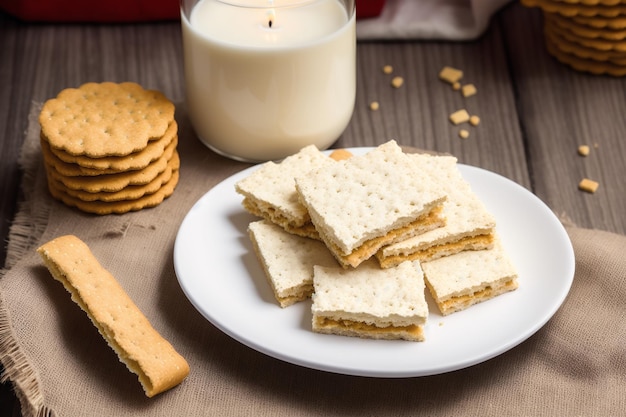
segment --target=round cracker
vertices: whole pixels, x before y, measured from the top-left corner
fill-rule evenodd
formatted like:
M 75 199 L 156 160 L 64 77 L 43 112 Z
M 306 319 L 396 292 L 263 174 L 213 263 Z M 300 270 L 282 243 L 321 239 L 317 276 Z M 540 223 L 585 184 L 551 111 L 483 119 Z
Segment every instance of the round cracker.
M 609 62 L 616 65 L 626 65 L 626 53 L 614 52 L 610 51 L 606 52 L 597 50 L 592 48 L 588 48 L 574 42 L 571 42 L 559 34 L 559 31 L 547 24 L 546 23 L 545 32 L 545 36 L 549 38 L 552 43 L 560 50 L 565 53 L 573 55 L 583 59 L 587 59 L 604 62 Z
M 84 212 L 88 213 L 101 215 L 116 214 L 122 214 L 147 208 L 155 207 L 162 203 L 166 198 L 170 197 L 173 193 L 179 180 L 179 169 L 172 173 L 172 178 L 156 192 L 142 197 L 135 200 L 127 200 L 111 202 L 98 201 L 86 202 L 69 195 L 61 189 L 56 188 L 55 183 L 48 182 L 48 187 L 52 197 L 71 207 L 74 207 Z
M 62 184 L 64 188 L 77 191 L 81 191 L 89 193 L 98 193 L 102 192 L 107 193 L 119 192 L 129 187 L 138 187 L 148 184 L 152 182 L 167 169 L 178 169 L 180 166 L 180 161 L 178 157 L 178 153 L 174 152 L 172 156 L 168 159 L 163 158 L 150 165 L 146 168 L 142 170 L 98 176 L 82 177 L 66 177 L 61 175 L 50 166 L 46 166 L 47 175 L 54 180 Z
M 149 141 L 145 148 L 137 152 L 123 156 L 108 156 L 97 158 L 93 158 L 82 155 L 71 155 L 62 150 L 49 147 L 51 152 L 60 160 L 69 164 L 75 165 L 85 172 L 96 172 L 95 175 L 100 171 L 107 171 L 108 173 L 119 172 L 142 169 L 152 162 L 159 158 L 167 147 L 177 138 L 178 128 L 176 121 L 172 121 L 168 127 L 164 135 L 160 138 Z M 43 140 L 49 141 L 42 132 L 41 136 Z
M 130 185 L 116 192 L 89 192 L 81 190 L 76 190 L 64 187 L 64 184 L 54 179 L 51 180 L 56 182 L 55 186 L 57 189 L 65 191 L 68 195 L 84 201 L 99 201 L 110 202 L 128 200 L 135 200 L 149 194 L 155 193 L 166 183 L 171 179 L 174 171 L 178 170 L 180 166 L 179 162 L 178 153 L 172 158 L 173 162 L 168 165 L 164 171 L 157 175 L 155 179 L 148 183 L 143 185 Z
M 596 28 L 605 29 L 621 30 L 626 29 L 626 17 L 622 16 L 611 18 L 607 18 L 599 16 L 590 17 L 582 16 L 576 16 L 571 19 L 578 23 L 587 25 Z
M 120 83 L 105 82 L 84 84 L 77 88 L 69 88 L 62 91 L 56 97 L 45 102 L 38 118 L 44 135 L 53 149 L 60 149 L 71 155 L 85 155 L 91 158 L 98 158 L 108 156 L 124 156 L 144 149 L 149 141 L 161 138 L 174 118 L 174 105 L 160 92 L 153 90 L 146 90 L 138 84 L 130 82 Z
M 617 41 L 613 41 L 602 39 L 592 39 L 579 36 L 572 32 L 555 25 L 550 24 L 550 21 L 546 21 L 551 30 L 556 33 L 561 37 L 570 42 L 575 43 L 587 48 L 605 52 L 614 52 L 618 54 L 622 54 L 626 52 L 626 40 Z
M 609 6 L 613 6 L 626 3 L 624 0 L 554 0 L 557 2 L 572 4 L 579 4 L 591 6 L 598 5 Z
M 626 30 L 622 29 L 598 28 L 578 22 L 571 18 L 566 18 L 558 14 L 552 13 L 545 13 L 546 20 L 558 26 L 562 29 L 571 31 L 575 35 L 585 38 L 594 39 L 603 39 L 611 41 L 620 41 L 626 39 Z
M 111 168 L 105 169 L 86 168 L 79 165 L 65 162 L 59 159 L 51 150 L 47 142 L 43 139 L 40 140 L 43 155 L 45 163 L 53 168 L 61 175 L 67 177 L 92 177 L 104 175 L 118 174 L 126 172 L 130 172 L 148 169 L 152 165 L 162 160 L 168 161 L 172 156 L 177 146 L 179 137 L 175 136 L 173 140 L 167 146 L 163 151 L 163 153 L 154 160 L 145 165 L 141 162 L 141 166 L 137 168 L 132 167 L 126 170 L 120 170 Z
M 541 8 L 545 13 L 558 13 L 564 16 L 569 17 L 579 16 L 592 17 L 598 16 L 608 18 L 606 17 L 614 18 L 626 14 L 626 4 L 620 3 L 616 5 L 608 6 L 600 4 L 594 5 L 576 4 L 561 2 L 554 0 L 521 0 L 521 2 L 524 6 Z
M 560 62 L 578 71 L 587 72 L 596 75 L 609 75 L 619 77 L 626 75 L 626 67 L 617 65 L 607 62 L 596 61 L 589 59 L 584 59 L 562 51 L 552 42 L 550 38 L 546 37 L 546 45 L 548 53 Z

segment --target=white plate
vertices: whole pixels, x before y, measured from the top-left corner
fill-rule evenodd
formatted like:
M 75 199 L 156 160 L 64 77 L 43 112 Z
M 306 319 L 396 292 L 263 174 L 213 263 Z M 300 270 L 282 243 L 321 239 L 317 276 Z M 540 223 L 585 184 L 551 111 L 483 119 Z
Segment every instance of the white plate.
M 174 247 L 174 265 L 179 282 L 186 296 L 202 315 L 221 330 L 240 342 L 267 355 L 295 364 L 316 369 L 345 374 L 376 377 L 409 377 L 439 374 L 467 367 L 490 359 L 514 347 L 532 335 L 552 317 L 566 297 L 573 280 L 575 263 L 572 245 L 562 225 L 549 208 L 533 194 L 519 185 L 497 174 L 478 168 L 459 164 L 461 173 L 497 220 L 497 229 L 505 246 L 518 270 L 520 286 L 517 290 L 445 317 L 440 315 L 430 299 L 431 311 L 425 330 L 426 342 L 372 340 L 312 333 L 311 328 L 310 300 L 282 310 L 275 301 L 251 246 L 246 230 L 248 223 L 255 219 L 241 208 L 242 197 L 235 192 L 234 184 L 255 170 L 256 166 L 229 177 L 209 191 L 194 205 L 181 224 Z M 367 148 L 350 149 L 355 154 L 363 153 Z

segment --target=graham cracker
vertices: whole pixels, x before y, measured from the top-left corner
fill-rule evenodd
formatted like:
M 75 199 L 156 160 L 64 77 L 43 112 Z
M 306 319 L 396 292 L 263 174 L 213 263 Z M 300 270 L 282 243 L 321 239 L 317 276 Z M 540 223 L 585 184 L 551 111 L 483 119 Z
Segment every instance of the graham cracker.
M 423 327 L 427 320 L 428 314 L 423 273 L 418 262 L 405 262 L 396 267 L 382 270 L 374 260 L 368 260 L 355 269 L 332 268 L 320 266 L 314 266 L 314 289 L 312 309 L 312 328 L 314 332 L 335 335 L 388 340 L 399 339 L 411 341 L 425 341 Z
M 442 205 L 447 196 L 431 182 L 429 174 L 414 168 L 410 160 L 395 141 L 390 141 L 363 155 L 354 156 L 346 160 L 339 161 L 296 178 L 296 190 L 322 240 L 344 267 L 354 267 L 376 253 L 383 246 L 408 237 L 418 230 L 422 220 L 432 221 L 431 212 Z M 361 255 L 352 257 L 364 244 L 367 249 Z M 350 264 L 344 264 L 349 257 Z
M 423 262 L 454 254 L 466 250 L 479 250 L 491 248 L 493 244 L 493 235 L 496 224 L 495 219 L 471 188 L 470 184 L 462 177 L 457 165 L 457 158 L 450 156 L 437 156 L 422 154 L 409 154 L 416 169 L 430 173 L 434 184 L 446 194 L 447 199 L 443 204 L 442 216 L 446 219 L 445 225 L 384 247 L 378 251 L 376 255 L 382 267 L 387 268 L 408 260 L 418 260 Z
M 253 173 L 235 184 L 235 191 L 244 196 L 242 204 L 247 211 L 256 216 L 264 218 L 282 227 L 289 232 L 297 235 L 314 238 L 318 237 L 307 210 L 300 201 L 295 186 L 295 176 L 304 175 L 312 169 L 336 163 L 336 162 L 318 150 L 314 145 L 309 145 L 278 163 L 271 161 L 264 163 Z
M 256 255 L 262 266 L 267 280 L 280 306 L 284 308 L 309 298 L 313 292 L 313 271 L 314 265 L 331 266 L 337 266 L 337 262 L 321 241 L 295 235 L 287 232 L 281 227 L 267 220 L 259 220 L 249 224 L 248 231 Z
M 516 269 L 505 251 L 499 238 L 497 237 L 492 249 L 476 251 L 465 251 L 453 255 L 422 263 L 426 284 L 441 313 L 446 315 L 466 309 L 475 304 L 486 301 L 504 293 L 517 289 L 518 285 Z

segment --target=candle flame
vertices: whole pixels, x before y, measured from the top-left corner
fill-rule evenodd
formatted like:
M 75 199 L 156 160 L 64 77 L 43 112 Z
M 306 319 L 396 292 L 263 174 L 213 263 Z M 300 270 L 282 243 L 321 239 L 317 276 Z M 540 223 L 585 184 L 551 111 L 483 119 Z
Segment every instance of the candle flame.
M 268 11 L 268 27 L 271 29 L 273 25 L 276 18 L 276 14 L 273 8 Z

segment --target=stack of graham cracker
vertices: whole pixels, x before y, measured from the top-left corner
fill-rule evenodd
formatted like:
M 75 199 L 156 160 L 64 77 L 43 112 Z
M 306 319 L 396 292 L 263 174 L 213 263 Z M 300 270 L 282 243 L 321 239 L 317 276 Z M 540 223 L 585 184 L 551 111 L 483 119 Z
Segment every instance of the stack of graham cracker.
M 626 75 L 626 2 L 622 0 L 521 0 L 522 4 L 528 7 L 538 7 L 543 11 L 545 40 L 548 52 L 561 62 L 577 70 L 600 75 L 604 74 L 618 77 Z
M 429 314 L 424 290 L 427 286 L 441 313 L 447 315 L 517 288 L 517 274 L 501 244 L 495 229 L 495 220 L 462 177 L 454 157 L 404 153 L 395 141 L 389 141 L 360 156 L 330 154 L 329 158 L 312 145 L 278 163 L 269 162 L 235 184 L 236 191 L 244 197 L 243 206 L 249 212 L 264 219 L 251 222 L 248 230 L 253 247 L 278 302 L 283 308 L 312 297 L 312 330 L 321 333 L 381 339 L 425 340 L 423 327 Z
M 145 89 L 135 83 L 88 83 L 76 88 L 65 89 L 44 104 L 39 119 L 41 127 L 41 146 L 46 168 L 49 190 L 53 197 L 84 212 L 104 215 L 114 213 L 119 214 L 156 206 L 172 194 L 178 182 L 180 162 L 177 150 L 178 138 L 178 128 L 174 116 L 174 105 L 160 92 Z

